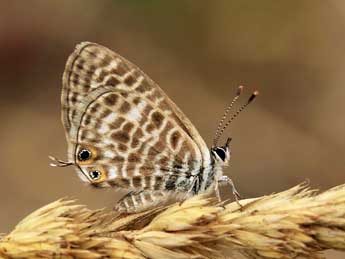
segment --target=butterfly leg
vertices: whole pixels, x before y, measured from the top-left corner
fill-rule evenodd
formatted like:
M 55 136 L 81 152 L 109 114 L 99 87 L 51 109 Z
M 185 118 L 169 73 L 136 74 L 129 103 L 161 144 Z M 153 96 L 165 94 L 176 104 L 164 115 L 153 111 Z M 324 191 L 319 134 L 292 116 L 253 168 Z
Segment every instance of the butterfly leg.
M 232 189 L 232 193 L 235 198 L 236 201 L 239 206 L 242 207 L 242 206 L 239 201 L 239 200 L 241 197 L 238 191 L 237 191 L 233 182 L 232 179 L 231 179 L 227 176 L 224 175 L 219 178 L 218 183 L 226 183 L 230 185 Z
M 215 193 L 219 203 L 220 201 L 221 203 L 221 198 L 219 188 L 219 184 L 220 180 L 218 181 L 216 181 L 215 184 Z
M 120 212 L 129 213 L 135 213 L 143 211 L 151 208 L 160 203 L 164 203 L 167 199 L 168 193 L 169 192 L 159 191 L 139 190 L 141 191 L 132 191 L 127 194 L 118 201 L 114 208 L 116 210 Z

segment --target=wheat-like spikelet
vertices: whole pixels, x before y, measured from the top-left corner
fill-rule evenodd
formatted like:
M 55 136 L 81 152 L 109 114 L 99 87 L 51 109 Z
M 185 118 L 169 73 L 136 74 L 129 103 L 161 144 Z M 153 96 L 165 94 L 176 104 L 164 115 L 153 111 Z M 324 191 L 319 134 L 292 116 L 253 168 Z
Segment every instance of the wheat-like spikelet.
M 70 200 L 58 200 L 39 209 L 22 220 L 11 233 L 0 239 L 0 258 L 79 258 L 83 259 L 104 258 L 122 258 L 126 259 L 143 258 L 171 259 L 194 258 L 286 258 L 319 258 L 321 250 L 330 249 L 345 250 L 345 185 L 338 186 L 318 195 L 303 185 L 299 185 L 286 191 L 258 198 L 241 200 L 242 209 L 236 202 L 224 205 L 216 204 L 214 200 L 203 195 L 196 196 L 182 203 L 137 214 L 123 216 L 103 210 L 92 211 Z

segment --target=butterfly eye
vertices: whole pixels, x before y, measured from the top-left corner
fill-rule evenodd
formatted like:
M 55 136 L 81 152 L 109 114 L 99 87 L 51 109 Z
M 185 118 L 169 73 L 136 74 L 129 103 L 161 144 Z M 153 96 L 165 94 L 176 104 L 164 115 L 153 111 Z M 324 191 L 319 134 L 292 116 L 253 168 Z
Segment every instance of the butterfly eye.
M 90 151 L 86 149 L 83 149 L 79 152 L 78 157 L 79 161 L 85 161 L 89 159 L 90 159 L 91 155 L 91 152 Z
M 96 171 L 93 171 L 89 172 L 89 175 L 92 180 L 99 180 L 101 178 L 101 174 L 100 171 L 94 170 Z
M 215 149 L 215 151 L 218 156 L 219 157 L 224 161 L 225 161 L 226 155 L 225 150 L 222 148 L 219 148 Z

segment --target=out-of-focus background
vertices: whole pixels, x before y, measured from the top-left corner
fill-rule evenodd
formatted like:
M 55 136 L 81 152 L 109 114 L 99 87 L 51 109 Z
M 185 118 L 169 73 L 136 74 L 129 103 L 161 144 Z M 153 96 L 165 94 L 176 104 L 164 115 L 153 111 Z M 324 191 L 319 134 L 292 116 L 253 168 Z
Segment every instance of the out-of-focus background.
M 244 91 L 248 94 L 256 88 L 260 90 L 260 96 L 231 126 L 225 135 L 233 136 L 231 165 L 226 173 L 232 177 L 243 197 L 253 197 L 283 190 L 308 179 L 312 187 L 323 190 L 345 182 L 344 160 L 345 146 L 345 2 L 316 0 L 286 1 L 265 0 L 261 1 L 160 1 L 156 0 L 100 1 L 0 1 L 0 113 L 1 117 L 0 138 L 0 196 L 0 232 L 10 231 L 23 216 L 43 205 L 62 197 L 73 197 L 92 208 L 111 207 L 123 193 L 91 189 L 80 182 L 72 168 L 49 168 L 48 154 L 64 159 L 66 155 L 66 144 L 60 117 L 60 101 L 61 79 L 66 59 L 80 41 L 93 41 L 111 48 L 136 64 L 152 77 L 181 108 L 193 122 L 210 145 L 218 121 L 240 83 L 248 87 Z M 344 254 L 329 252 L 328 258 L 343 258 Z

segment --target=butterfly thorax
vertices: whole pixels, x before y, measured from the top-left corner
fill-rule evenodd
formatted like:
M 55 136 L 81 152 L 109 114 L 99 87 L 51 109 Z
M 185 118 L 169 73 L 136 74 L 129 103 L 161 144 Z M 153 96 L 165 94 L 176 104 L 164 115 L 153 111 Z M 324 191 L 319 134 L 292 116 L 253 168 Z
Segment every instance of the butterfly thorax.
M 187 192 L 193 194 L 203 193 L 207 191 L 216 184 L 223 175 L 223 168 L 227 166 L 230 159 L 230 149 L 226 144 L 225 146 L 212 148 L 210 151 L 210 163 L 204 167 L 200 167 L 197 173 L 188 175 L 187 177 L 185 176 L 178 177 L 167 182 L 167 189 L 174 187 L 174 190 L 178 192 Z
M 229 145 L 230 140 L 228 139 L 224 146 L 220 147 L 212 147 L 210 151 L 210 154 L 211 162 L 210 166 L 205 168 L 204 170 L 203 177 L 204 184 L 200 185 L 205 187 L 200 189 L 198 193 L 207 191 L 213 185 L 218 183 L 219 179 L 223 176 L 223 168 L 227 166 L 229 162 L 231 154 L 230 150 Z

